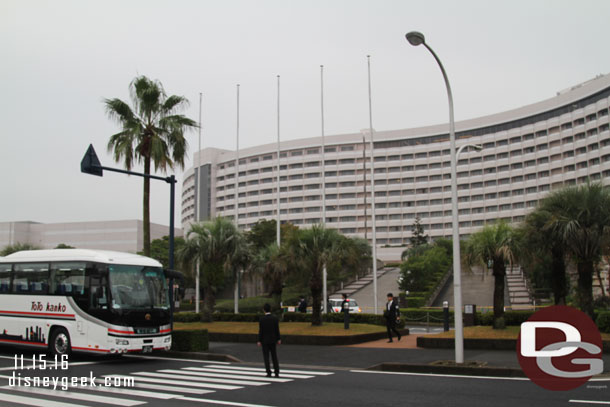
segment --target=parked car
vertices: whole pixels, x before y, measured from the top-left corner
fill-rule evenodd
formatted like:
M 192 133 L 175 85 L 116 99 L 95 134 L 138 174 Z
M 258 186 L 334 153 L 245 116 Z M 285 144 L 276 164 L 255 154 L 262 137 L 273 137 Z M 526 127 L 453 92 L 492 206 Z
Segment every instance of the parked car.
M 330 307 L 329 311 L 332 312 L 342 312 L 341 307 L 343 300 L 342 298 L 331 298 L 330 300 L 329 298 Z M 362 311 L 355 300 L 350 298 L 346 299 L 349 303 L 349 312 L 352 313 L 361 313 Z

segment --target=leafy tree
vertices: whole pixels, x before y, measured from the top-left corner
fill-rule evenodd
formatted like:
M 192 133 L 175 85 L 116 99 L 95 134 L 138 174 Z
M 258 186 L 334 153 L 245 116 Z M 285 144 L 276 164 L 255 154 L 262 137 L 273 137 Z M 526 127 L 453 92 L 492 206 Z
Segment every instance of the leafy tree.
M 197 127 L 196 122 L 177 112 L 188 106 L 188 101 L 185 97 L 173 95 L 167 96 L 160 82 L 151 80 L 145 76 L 138 76 L 130 83 L 130 94 L 132 102 L 132 107 L 118 98 L 104 100 L 108 117 L 116 121 L 122 128 L 120 132 L 111 136 L 107 147 L 109 152 L 113 152 L 115 161 L 123 161 L 125 168 L 130 171 L 134 163 L 144 163 L 144 174 L 151 174 L 151 165 L 156 170 L 166 171 L 177 166 L 184 168 L 184 159 L 187 153 L 187 144 L 184 134 L 186 130 Z M 150 222 L 150 179 L 144 176 L 143 199 L 143 253 L 147 256 L 151 255 Z
M 74 249 L 75 247 L 68 245 L 64 243 L 60 243 L 53 249 Z
M 423 226 L 421 224 L 421 218 L 418 216 L 416 216 L 412 229 L 411 243 L 413 247 L 417 247 L 428 243 L 428 235 L 425 234 Z
M 608 250 L 607 241 L 610 230 L 610 191 L 599 183 L 570 187 L 555 191 L 545 198 L 541 206 L 549 212 L 550 216 L 543 229 L 548 233 L 561 239 L 576 265 L 578 276 L 577 301 L 582 311 L 593 317 L 593 301 L 592 290 L 593 274 L 598 266 L 604 252 Z
M 5 246 L 0 252 L 0 256 L 7 256 L 13 253 L 20 252 L 18 251 L 33 250 L 40 250 L 41 248 L 35 245 L 28 243 L 21 243 L 17 242 L 16 244 L 10 245 Z
M 500 329 L 504 328 L 504 298 L 506 267 L 507 263 L 514 263 L 519 247 L 513 228 L 503 221 L 501 221 L 493 225 L 486 226 L 481 230 L 471 235 L 467 241 L 465 247 L 465 259 L 468 265 L 481 264 L 484 268 L 491 260 L 494 279 L 494 329 Z
M 400 290 L 423 291 L 428 290 L 428 285 L 436 280 L 436 276 L 447 271 L 451 265 L 452 261 L 451 254 L 447 249 L 444 244 L 436 244 L 432 245 L 421 245 L 410 249 L 405 261 L 401 264 L 401 268 Z
M 285 279 L 290 268 L 291 261 L 286 249 L 287 245 L 278 248 L 276 243 L 272 243 L 257 252 L 254 256 L 253 261 L 253 270 L 262 274 L 263 279 L 270 287 L 270 295 L 273 300 L 273 304 L 275 308 L 279 308 L 283 291 Z
M 204 293 L 204 300 L 203 315 L 205 320 L 211 320 L 217 294 L 233 277 L 238 269 L 247 262 L 247 246 L 243 235 L 230 220 L 221 217 L 217 217 L 211 221 L 193 224 L 187 234 L 187 238 L 184 245 L 178 252 L 178 257 L 184 268 L 190 271 L 199 259 L 201 267 L 201 282 Z
M 162 263 L 163 267 L 168 268 L 169 266 L 169 236 L 166 235 L 159 239 L 152 240 L 151 245 L 151 252 L 149 257 L 153 258 Z M 185 243 L 185 239 L 180 236 L 174 238 L 174 258 L 177 259 L 177 253 L 181 250 Z M 144 252 L 138 252 L 138 254 L 144 255 Z M 189 272 L 184 273 L 189 275 Z
M 276 220 L 274 219 L 270 220 L 260 219 L 249 231 L 245 233 L 247 241 L 251 244 L 255 252 L 266 248 L 271 244 L 276 243 L 277 237 Z M 289 239 L 299 228 L 291 223 L 287 222 L 280 225 L 280 233 L 281 241 Z

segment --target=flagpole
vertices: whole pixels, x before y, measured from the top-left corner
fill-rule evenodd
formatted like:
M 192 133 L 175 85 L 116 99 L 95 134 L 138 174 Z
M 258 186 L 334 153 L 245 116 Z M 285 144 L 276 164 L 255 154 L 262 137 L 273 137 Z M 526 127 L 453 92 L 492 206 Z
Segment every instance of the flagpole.
M 196 221 L 200 223 L 201 192 L 200 171 L 201 163 L 201 159 L 202 115 L 202 94 L 200 91 L 199 96 L 199 122 L 198 153 L 197 165 L 196 168 L 197 174 L 196 178 L 197 186 L 196 190 L 198 194 L 196 198 L 197 205 L 196 212 Z M 200 312 L 200 259 L 198 258 L 196 263 L 195 300 L 195 312 L 198 313 Z
M 374 153 L 373 130 L 372 111 L 371 78 L 370 55 L 367 55 L 368 75 L 368 86 L 369 108 L 369 122 L 370 142 L 371 180 L 371 200 L 372 222 L 372 253 L 373 279 L 374 301 L 374 313 L 377 314 L 378 310 L 377 275 L 376 243 L 376 229 L 375 206 L 375 190 L 374 167 Z
M 322 153 L 322 218 L 321 225 L 325 228 L 326 219 L 325 184 L 325 135 L 324 112 L 324 66 L 320 64 L 321 102 L 321 123 Z M 327 300 L 328 296 L 327 289 L 327 268 L 325 263 L 323 266 L 323 314 L 328 312 L 327 306 L 328 302 Z
M 277 207 L 276 234 L 276 238 L 278 249 L 281 245 L 280 226 L 280 75 L 277 75 L 277 201 L 276 203 Z
M 239 194 L 238 190 L 239 186 L 239 141 L 240 121 L 239 123 L 240 115 L 240 86 L 238 83 L 236 86 L 237 97 L 236 122 L 236 159 L 235 166 L 236 170 L 235 183 L 235 221 L 236 231 L 239 232 L 239 201 L 238 203 Z M 239 270 L 235 268 L 235 272 L 234 301 L 234 313 L 237 314 L 239 313 Z

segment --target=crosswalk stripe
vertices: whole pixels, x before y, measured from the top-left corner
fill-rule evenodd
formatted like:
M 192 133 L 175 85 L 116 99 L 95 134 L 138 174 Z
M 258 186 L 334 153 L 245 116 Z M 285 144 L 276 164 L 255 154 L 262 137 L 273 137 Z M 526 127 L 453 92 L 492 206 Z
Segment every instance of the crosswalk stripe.
M 140 383 L 135 383 L 135 387 L 146 389 L 160 390 L 179 393 L 185 393 L 202 395 L 205 394 L 214 393 L 216 390 L 209 390 L 196 388 L 169 386 L 165 386 L 160 384 Z
M 177 395 L 173 394 L 158 392 L 154 392 L 132 389 L 134 388 L 108 387 L 103 386 L 103 382 L 98 379 L 95 383 L 100 383 L 99 387 L 89 388 L 86 390 L 91 390 L 112 393 L 132 395 L 134 396 L 161 399 L 165 400 L 170 399 L 177 397 Z
M 53 400 L 35 398 L 15 395 L 11 394 L 0 393 L 0 397 L 3 402 L 7 402 L 12 403 L 40 407 L 38 406 L 53 407 L 88 407 L 83 405 L 52 401 Z
M 182 370 L 166 369 L 157 371 L 163 373 L 174 373 L 183 375 L 186 374 L 195 376 L 210 377 L 226 378 L 230 379 L 247 380 L 253 381 L 276 382 L 288 382 L 293 381 L 293 379 L 283 378 L 252 376 L 237 374 L 224 374 L 221 372 L 216 372 L 212 369 L 208 369 L 203 371 L 196 371 L 186 368 Z
M 106 377 L 129 377 L 134 379 L 138 381 L 142 381 L 151 383 L 170 384 L 179 386 L 192 387 L 196 387 L 212 389 L 221 390 L 235 390 L 243 388 L 242 386 L 237 386 L 218 384 L 208 383 L 194 382 L 190 382 L 179 380 L 160 379 L 151 377 L 139 376 L 110 375 L 105 376 Z
M 172 379 L 179 379 L 191 381 L 201 382 L 205 378 L 199 377 L 191 376 L 183 374 L 174 374 L 154 372 L 135 372 L 131 375 L 145 376 L 165 378 Z M 258 382 L 242 380 L 237 380 L 214 378 L 208 378 L 206 377 L 204 382 L 228 384 L 233 385 L 256 386 L 262 386 L 270 383 L 264 382 Z
M 203 363 L 209 363 L 219 365 L 229 365 L 229 362 L 216 361 L 208 360 L 189 359 L 181 358 L 171 358 L 159 356 L 155 356 L 133 355 L 123 355 L 123 358 L 151 359 L 157 360 L 180 361 L 188 362 Z M 12 356 L 11 359 L 15 359 Z
M 261 372 L 265 372 L 265 368 L 254 368 L 246 367 L 232 366 L 206 365 L 205 367 L 211 368 L 215 368 L 235 370 L 244 370 Z M 310 371 L 292 370 L 281 370 L 280 372 L 300 374 L 309 375 L 319 375 L 324 376 L 334 374 L 331 372 Z
M 99 403 L 104 403 L 117 406 L 124 406 L 128 407 L 144 404 L 147 402 L 142 401 L 127 399 L 102 396 L 77 392 L 72 392 L 42 388 L 32 387 L 24 387 L 14 386 L 16 387 L 3 386 L 2 389 L 34 394 L 46 396 L 53 396 L 61 398 L 75 399 L 81 401 L 89 401 Z
M 266 372 L 263 370 L 262 372 L 248 371 L 231 370 L 219 368 L 217 369 L 211 368 L 188 367 L 182 369 L 186 370 L 193 371 L 209 372 L 227 374 L 232 374 L 236 377 L 255 377 L 260 378 L 266 380 L 273 379 L 277 380 L 288 379 L 308 379 L 316 376 L 306 375 L 285 374 L 282 370 L 280 373 L 281 378 L 266 377 Z
M 272 406 L 252 404 L 243 403 L 235 402 L 225 401 L 210 399 L 205 399 L 185 397 L 181 397 L 178 399 L 187 401 L 198 402 L 210 404 L 223 405 L 239 407 L 272 407 Z

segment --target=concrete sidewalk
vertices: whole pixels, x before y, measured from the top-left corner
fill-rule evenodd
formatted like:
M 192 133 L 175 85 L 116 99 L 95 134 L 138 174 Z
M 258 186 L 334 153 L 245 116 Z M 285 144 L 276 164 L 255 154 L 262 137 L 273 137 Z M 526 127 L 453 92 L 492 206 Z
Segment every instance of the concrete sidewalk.
M 282 365 L 330 367 L 341 369 L 364 369 L 384 363 L 390 362 L 410 364 L 427 364 L 441 360 L 454 360 L 454 351 L 450 349 L 429 349 L 413 348 L 415 334 L 412 338 L 406 336 L 399 342 L 395 339 L 393 343 L 381 341 L 353 346 L 317 346 L 295 345 L 282 345 L 278 347 L 278 356 Z M 247 363 L 262 364 L 262 353 L 255 343 L 250 344 L 238 343 L 217 343 L 210 343 L 209 353 L 227 354 Z M 465 350 L 465 361 L 487 362 L 488 366 L 511 368 L 519 368 L 516 351 Z

